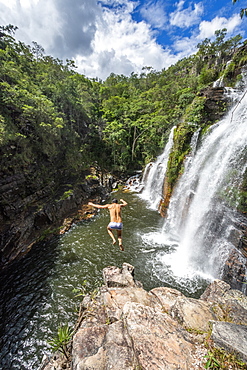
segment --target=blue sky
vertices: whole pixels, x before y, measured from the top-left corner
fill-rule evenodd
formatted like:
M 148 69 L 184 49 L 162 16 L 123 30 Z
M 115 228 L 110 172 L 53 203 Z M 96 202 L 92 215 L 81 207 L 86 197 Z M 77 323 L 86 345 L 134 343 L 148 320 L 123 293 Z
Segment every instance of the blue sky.
M 240 33 L 245 40 L 247 36 L 247 18 L 241 19 L 239 15 L 240 9 L 247 6 L 247 0 L 240 0 L 234 5 L 231 0 L 209 0 L 193 1 L 181 0 L 175 1 L 165 0 L 22 0 L 0 0 L 0 25 L 13 24 L 19 28 L 16 34 L 16 38 L 31 45 L 33 40 L 45 48 L 45 53 L 62 60 L 73 59 L 78 67 L 77 71 L 84 74 L 88 77 L 96 77 L 104 79 L 112 73 L 128 75 L 133 72 L 140 74 L 144 66 L 152 67 L 156 70 L 160 70 L 197 51 L 197 44 L 207 38 L 213 39 L 215 30 L 226 28 L 228 32 L 227 37 L 232 37 Z

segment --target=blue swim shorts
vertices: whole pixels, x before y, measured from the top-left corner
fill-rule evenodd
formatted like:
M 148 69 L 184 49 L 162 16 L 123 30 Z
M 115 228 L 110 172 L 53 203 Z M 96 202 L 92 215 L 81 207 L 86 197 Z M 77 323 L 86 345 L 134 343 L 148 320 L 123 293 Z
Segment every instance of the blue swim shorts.
M 123 229 L 123 225 L 124 224 L 115 222 L 111 222 L 108 224 L 108 228 L 113 229 L 121 230 Z

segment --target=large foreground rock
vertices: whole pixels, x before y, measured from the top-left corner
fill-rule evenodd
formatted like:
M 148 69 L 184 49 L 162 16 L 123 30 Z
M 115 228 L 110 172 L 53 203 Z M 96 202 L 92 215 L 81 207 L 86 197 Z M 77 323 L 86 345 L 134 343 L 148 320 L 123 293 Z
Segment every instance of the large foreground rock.
M 115 267 L 107 267 L 103 272 L 105 286 L 101 287 L 96 297 L 88 296 L 84 298 L 82 305 L 83 311 L 78 322 L 72 345 L 72 361 L 68 368 L 75 370 L 134 370 L 138 369 L 147 370 L 181 370 L 204 369 L 205 357 L 207 350 L 204 346 L 205 339 L 210 333 L 210 328 L 213 324 L 211 340 L 218 346 L 222 347 L 231 352 L 237 353 L 242 360 L 247 362 L 246 349 L 246 335 L 247 327 L 241 323 L 235 324 L 222 321 L 227 313 L 232 322 L 237 320 L 237 314 L 241 314 L 241 318 L 247 319 L 247 297 L 238 291 L 231 290 L 229 285 L 218 280 L 211 284 L 200 299 L 187 298 L 180 292 L 174 289 L 162 287 L 156 288 L 148 292 L 144 290 L 141 284 L 134 279 L 134 267 L 124 262 L 122 269 Z M 58 362 L 51 362 L 44 369 L 60 369 Z M 232 312 L 238 307 L 237 313 Z
M 90 302 L 87 306 L 91 313 L 83 321 L 74 338 L 72 355 L 73 361 L 73 369 L 98 369 L 113 369 L 118 370 L 139 368 L 144 369 L 192 369 L 194 348 L 191 335 L 165 311 L 160 300 L 151 292 L 147 292 L 142 288 L 140 283 L 133 280 L 133 266 L 124 263 L 122 269 L 110 267 L 103 271 L 105 286 L 101 290 L 96 302 Z

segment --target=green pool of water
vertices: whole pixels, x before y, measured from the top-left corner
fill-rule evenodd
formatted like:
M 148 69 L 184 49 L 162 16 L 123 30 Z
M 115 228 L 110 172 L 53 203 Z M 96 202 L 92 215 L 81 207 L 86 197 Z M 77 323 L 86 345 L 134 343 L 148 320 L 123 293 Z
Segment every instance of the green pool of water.
M 82 297 L 76 297 L 75 289 L 80 289 L 83 283 L 91 290 L 102 284 L 102 268 L 112 265 L 121 267 L 124 261 L 131 264 L 135 267 L 135 278 L 141 281 L 145 289 L 149 290 L 158 286 L 169 286 L 177 288 L 185 294 L 197 297 L 205 286 L 205 282 L 198 282 L 191 288 L 191 284 L 185 285 L 179 283 L 162 263 L 160 258 L 167 250 L 167 246 L 144 241 L 143 235 L 160 232 L 163 220 L 157 212 L 147 208 L 147 203 L 135 194 L 121 192 L 112 194 L 112 196 L 125 199 L 128 203 L 122 210 L 124 228 L 123 233 L 124 252 L 120 251 L 117 245 L 113 246 L 106 229 L 109 219 L 108 210 L 100 210 L 95 217 L 75 225 L 65 234 L 47 243 L 36 245 L 28 255 L 21 262 L 17 263 L 1 275 L 1 288 L 0 292 L 1 306 L 1 327 L 2 331 L 1 348 L 1 365 L 3 369 L 38 369 L 42 358 L 44 354 L 50 354 L 50 349 L 47 343 L 56 332 L 60 323 L 74 324 L 77 316 L 77 308 Z

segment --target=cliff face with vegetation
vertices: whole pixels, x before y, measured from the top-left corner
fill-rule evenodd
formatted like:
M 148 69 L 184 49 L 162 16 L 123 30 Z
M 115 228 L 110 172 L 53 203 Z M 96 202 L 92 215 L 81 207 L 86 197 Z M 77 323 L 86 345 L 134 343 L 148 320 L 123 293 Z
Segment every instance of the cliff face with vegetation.
M 184 113 L 181 117 L 181 119 L 174 132 L 174 145 L 169 160 L 164 191 L 164 202 L 161 209 L 161 213 L 165 216 L 166 211 L 172 191 L 177 180 L 183 172 L 184 166 L 184 160 L 191 150 L 191 140 L 194 133 L 198 130 L 200 131 L 199 142 L 210 126 L 218 121 L 225 115 L 231 104 L 231 102 L 225 93 L 224 87 L 213 87 L 213 80 L 208 86 L 203 88 L 198 91 L 191 104 L 187 105 Z M 221 64 L 215 55 L 211 55 L 210 61 L 208 67 L 215 65 L 215 71 L 218 67 L 217 79 L 219 79 L 221 86 L 226 86 L 230 87 L 241 81 L 241 74 L 242 70 L 246 69 L 246 59 L 247 48 L 245 44 L 226 58 Z M 242 191 L 240 195 L 239 210 L 241 212 L 246 213 L 246 173 L 242 185 Z M 200 73 L 199 77 L 202 78 L 203 72 Z M 210 68 L 207 72 L 210 74 Z
M 104 181 L 104 176 L 98 177 L 98 168 L 91 145 L 94 146 L 93 132 L 91 128 L 94 105 L 91 109 L 93 98 L 93 83 L 73 71 L 73 62 L 69 61 L 64 66 L 61 61 L 43 55 L 43 49 L 34 43 L 33 47 L 18 43 L 8 34 L 13 28 L 7 28 L 0 36 L 0 195 L 0 237 L 1 257 L 0 266 L 4 266 L 16 258 L 26 253 L 34 243 L 55 231 L 59 233 L 59 228 L 62 224 L 65 217 L 76 211 L 88 197 L 106 193 L 108 184 Z M 93 173 L 89 167 L 93 163 Z
M 143 67 L 143 73 L 139 75 L 132 73 L 129 77 L 111 74 L 104 82 L 78 74 L 73 61 L 67 60 L 66 64 L 59 60 L 45 55 L 43 48 L 35 43 L 31 46 L 16 41 L 13 36 L 15 27 L 8 26 L 0 28 L 0 200 L 1 266 L 27 251 L 32 244 L 59 226 L 66 215 L 75 210 L 92 195 L 101 191 L 105 185 L 112 187 L 104 174 L 111 173 L 127 173 L 131 170 L 141 168 L 160 153 L 166 142 L 172 127 L 176 125 L 174 149 L 170 158 L 166 182 L 166 208 L 175 183 L 183 170 L 183 162 L 190 149 L 190 141 L 193 134 L 200 127 L 202 135 L 208 127 L 220 118 L 227 108 L 227 102 L 222 98 L 222 89 L 211 89 L 213 81 L 222 78 L 228 86 L 234 86 L 237 80 L 241 80 L 241 69 L 247 62 L 247 47 L 245 43 L 241 44 L 241 37 L 237 36 L 229 40 L 225 40 L 226 30 L 216 31 L 215 41 L 206 40 L 198 46 L 198 53 L 177 63 L 166 70 L 156 72 L 150 67 Z M 242 186 L 242 205 L 241 212 L 246 212 L 246 178 Z

